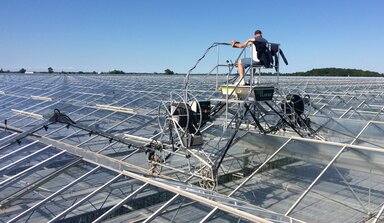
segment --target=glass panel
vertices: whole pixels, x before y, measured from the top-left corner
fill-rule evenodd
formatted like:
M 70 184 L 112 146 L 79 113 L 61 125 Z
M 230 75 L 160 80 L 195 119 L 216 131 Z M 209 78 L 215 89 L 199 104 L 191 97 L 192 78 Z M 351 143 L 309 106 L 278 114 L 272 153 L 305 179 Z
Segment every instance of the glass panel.
M 286 213 L 288 210 L 315 179 L 336 154 L 339 148 L 335 146 L 327 146 L 315 143 L 300 141 L 291 141 L 265 166 L 247 183 L 235 193 L 233 197 L 238 199 L 245 200 L 255 205 L 280 213 Z M 264 151 L 269 151 L 270 154 L 278 149 L 274 148 L 268 147 L 262 147 Z M 242 179 L 234 182 L 233 187 L 241 183 Z M 265 145 L 269 143 L 269 140 L 264 140 Z
M 337 222 L 349 222 L 364 221 L 370 218 L 370 213 L 376 213 L 384 201 L 384 196 L 382 192 L 384 188 L 384 166 L 382 161 L 384 157 L 384 153 L 351 149 L 347 149 L 325 173 L 308 194 L 293 211 L 290 216 L 308 221 L 314 221 L 312 216 L 316 216 L 316 221 L 323 222 L 328 219 L 332 219 Z

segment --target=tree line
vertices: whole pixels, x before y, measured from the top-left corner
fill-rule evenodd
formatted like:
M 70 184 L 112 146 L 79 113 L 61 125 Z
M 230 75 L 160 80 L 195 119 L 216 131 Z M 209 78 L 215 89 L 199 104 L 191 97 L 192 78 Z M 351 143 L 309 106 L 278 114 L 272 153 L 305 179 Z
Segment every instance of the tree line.
M 347 76 L 354 77 L 380 77 L 384 76 L 384 74 L 372 71 L 368 71 L 357 69 L 353 69 L 333 68 L 321 68 L 317 69 L 313 69 L 305 72 L 303 72 L 286 73 L 283 75 L 292 76 L 344 76 L 349 77 Z
M 332 68 L 321 68 L 317 69 L 313 69 L 308 71 L 302 72 L 285 73 L 281 73 L 281 75 L 288 76 L 333 76 L 366 77 L 380 77 L 384 76 L 384 74 L 382 73 L 357 69 Z M 121 70 L 115 70 L 117 69 L 106 72 L 98 72 L 101 74 L 135 74 L 138 72 L 130 72 L 128 73 Z M 66 74 L 84 74 L 88 73 L 93 74 L 99 74 L 96 71 L 90 72 L 85 72 L 81 71 L 75 72 L 68 72 L 62 71 L 57 73 Z M 26 69 L 23 68 L 16 72 L 12 71 L 0 69 L 0 73 L 26 73 Z M 169 69 L 165 69 L 163 74 L 171 75 L 176 73 Z M 271 76 L 276 74 L 270 72 L 263 72 L 263 75 Z M 48 73 L 54 73 L 53 67 L 49 67 L 47 70 Z M 153 73 L 147 73 L 150 74 L 160 74 L 155 72 Z
M 117 69 L 106 72 L 98 72 L 101 74 L 134 74 L 138 72 L 133 72 L 127 73 L 122 70 L 115 70 Z M 24 68 L 22 68 L 18 71 L 12 71 L 8 70 L 4 71 L 3 69 L 0 69 L 0 73 L 25 73 L 28 71 Z M 87 73 L 96 74 L 99 73 L 95 71 L 91 72 L 85 72 L 81 71 L 75 72 L 68 72 L 62 71 L 58 73 L 67 74 L 85 74 Z M 169 74 L 167 75 L 175 74 L 172 70 L 168 69 L 164 69 L 164 74 Z M 54 73 L 54 71 L 52 67 L 49 67 L 48 69 L 48 73 Z M 156 72 L 154 72 L 154 74 L 159 74 Z M 41 73 L 43 73 L 42 71 Z

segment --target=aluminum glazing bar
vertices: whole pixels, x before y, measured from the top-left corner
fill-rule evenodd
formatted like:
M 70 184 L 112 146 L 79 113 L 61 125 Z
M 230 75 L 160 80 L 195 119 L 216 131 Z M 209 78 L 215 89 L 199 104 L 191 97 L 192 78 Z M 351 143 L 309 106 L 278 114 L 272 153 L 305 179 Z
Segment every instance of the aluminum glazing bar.
M 78 158 L 67 164 L 61 168 L 47 175 L 43 176 L 42 177 L 35 181 L 29 181 L 27 182 L 28 186 L 24 187 L 20 187 L 22 188 L 0 201 L 0 207 L 5 207 L 9 204 L 18 199 L 31 192 L 33 193 L 35 192 L 39 193 L 36 191 L 36 188 L 45 190 L 40 186 L 51 180 L 65 171 L 69 168 L 78 163 L 82 160 Z
M 44 116 L 36 113 L 39 112 L 55 105 L 61 102 L 55 102 L 46 106 L 33 111 L 34 112 L 29 112 L 35 114 L 42 117 L 43 120 Z M 14 125 L 19 122 L 23 121 L 29 117 L 24 117 L 12 122 L 13 126 Z M 26 108 L 25 110 L 27 110 Z
M 235 193 L 260 171 L 265 165 L 281 151 L 292 139 L 293 138 L 290 138 L 277 150 L 266 160 L 249 176 L 240 184 L 227 196 L 230 197 Z M 212 211 L 201 220 L 200 223 L 203 223 L 208 221 L 218 209 L 216 206 Z
M 235 193 L 246 183 L 257 173 L 272 159 L 290 142 L 291 142 L 292 138 L 290 138 L 278 149 L 263 163 L 249 176 L 239 185 L 228 195 L 228 197 L 232 196 Z
M 384 204 L 383 204 L 380 210 L 375 217 L 374 221 L 373 222 L 373 223 L 377 223 L 380 219 L 379 219 L 384 211 Z
M 340 119 L 344 118 L 344 117 L 347 113 L 353 109 L 353 107 L 351 107 L 345 111 L 338 119 Z
M 11 138 L 4 141 L 5 142 L 0 142 L 0 149 L 4 148 L 4 147 L 16 142 L 17 142 L 22 139 L 35 132 L 43 128 L 44 128 L 45 125 L 50 124 L 50 121 L 46 121 L 42 123 L 39 125 L 28 130 L 20 133 Z
M 347 147 L 343 147 L 340 150 L 333 158 L 328 164 L 316 178 L 310 185 L 301 195 L 296 201 L 285 214 L 287 217 L 292 211 L 298 204 L 307 194 L 328 169 L 336 160 L 342 153 L 345 149 Z
M 9 183 L 13 180 L 18 178 L 28 172 L 40 167 L 41 166 L 48 162 L 65 153 L 66 153 L 66 150 L 64 150 L 47 159 L 41 162 L 36 164 L 25 170 L 11 177 L 10 177 L 5 180 L 1 182 L 0 181 L 0 186 L 3 186 Z
M 340 150 L 333 158 L 328 164 L 316 178 L 310 185 L 301 195 L 296 201 L 285 214 L 287 217 L 292 211 L 301 201 L 313 187 L 322 176 L 327 170 L 337 159 L 347 147 L 348 146 L 343 146 Z M 369 121 L 366 125 L 354 139 L 351 143 L 352 144 L 356 141 L 369 125 L 370 123 Z
M 146 187 L 150 184 L 147 183 L 143 184 L 143 185 L 128 196 L 126 197 L 102 215 L 100 217 L 93 221 L 93 223 L 97 223 L 101 222 L 113 212 L 122 206 L 128 201 L 130 200 L 139 193 Z
M 225 212 L 230 213 L 239 217 L 241 217 L 248 220 L 252 222 L 269 223 L 271 223 L 271 221 L 265 219 L 252 214 L 248 213 L 218 202 L 193 194 L 186 190 L 183 190 L 179 188 L 168 185 L 165 183 L 148 178 L 131 172 L 125 171 L 123 171 L 124 175 L 126 175 L 135 179 L 137 179 L 141 181 L 150 183 L 150 184 L 155 186 L 181 195 L 181 196 L 189 198 L 203 204 L 213 207 L 217 207 L 221 210 Z
M 52 146 L 50 145 L 47 146 L 36 151 L 24 157 L 22 157 L 22 158 L 7 165 L 1 168 L 0 169 L 0 173 L 5 170 L 17 164 L 34 156 L 46 150 Z
M 366 151 L 371 151 L 380 153 L 384 153 L 384 150 L 380 148 L 368 147 L 369 146 L 352 145 L 344 143 L 335 142 L 329 141 L 321 141 L 308 138 L 302 138 L 293 136 L 292 139 L 299 140 L 297 141 L 312 142 L 326 145 L 341 146 L 345 146 L 349 148 L 354 149 Z
M 121 172 L 120 174 L 116 176 L 107 182 L 103 185 L 98 188 L 73 205 L 62 212 L 55 217 L 51 219 L 48 223 L 56 222 L 63 218 L 64 217 L 73 210 L 80 206 L 81 204 L 89 199 L 97 193 L 105 188 L 124 175 Z
M 360 204 L 363 209 L 368 213 L 369 211 L 363 204 L 361 200 L 357 195 L 353 189 L 345 178 L 340 172 L 336 166 L 334 166 L 334 168 L 338 174 L 343 180 L 344 182 L 352 193 L 355 198 Z
M 25 149 L 26 148 L 27 148 L 40 141 L 35 141 L 31 143 L 21 147 L 5 155 L 0 157 L 0 161 L 1 160 L 8 157 L 18 153 L 19 152 Z
M 57 101 L 57 103 L 58 103 L 69 104 L 65 102 L 65 99 L 70 97 L 73 95 L 69 95 L 65 97 L 60 99 L 60 100 Z M 32 122 L 28 123 L 21 127 L 22 128 L 33 124 L 34 123 L 38 122 L 40 120 L 33 120 Z M 75 113 L 77 111 L 82 110 L 80 109 L 84 109 L 84 107 L 82 107 L 68 114 Z M 53 105 L 48 105 L 51 106 Z M 65 127 L 64 125 L 63 128 Z M 93 102 L 92 100 L 91 102 Z
M 12 133 L 12 134 L 4 137 L 0 139 L 0 142 L 7 139 L 7 138 L 11 138 L 12 137 L 16 134 L 18 133 Z M 0 149 L 2 149 L 1 147 Z
M 51 199 L 55 197 L 57 195 L 67 190 L 71 187 L 87 177 L 99 169 L 100 169 L 100 166 L 95 167 L 95 168 L 84 174 L 75 180 L 63 187 L 57 191 L 31 207 L 18 215 L 9 221 L 8 223 L 12 223 L 17 221 L 29 213 L 35 210 L 41 206 L 51 201 Z
M 18 114 L 19 115 L 27 116 L 35 119 L 43 119 L 44 117 L 42 115 L 31 112 L 23 111 L 24 110 L 11 109 L 12 111 L 13 112 Z
M 173 197 L 167 202 L 158 209 L 150 216 L 142 223 L 148 223 L 155 219 L 158 215 L 162 212 L 173 202 L 181 195 L 177 194 Z

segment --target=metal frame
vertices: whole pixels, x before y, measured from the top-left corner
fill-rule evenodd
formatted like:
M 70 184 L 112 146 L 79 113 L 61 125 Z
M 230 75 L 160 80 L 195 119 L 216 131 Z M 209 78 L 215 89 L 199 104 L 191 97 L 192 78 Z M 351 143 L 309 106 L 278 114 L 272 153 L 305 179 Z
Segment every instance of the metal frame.
M 280 86 L 303 89 L 311 95 L 313 112 L 311 114 L 315 129 L 323 141 L 293 136 L 292 132 L 286 131 L 267 136 L 259 135 L 251 127 L 248 131 L 244 122 L 239 131 L 219 173 L 219 179 L 225 188 L 218 186 L 217 192 L 232 197 L 225 202 L 233 202 L 232 198 L 238 201 L 236 205 L 224 203 L 230 207 L 251 213 L 255 213 L 245 208 L 241 209 L 241 202 L 245 202 L 243 195 L 246 191 L 259 192 L 251 190 L 251 185 L 267 176 L 272 176 L 279 168 L 260 171 L 280 158 L 288 157 L 292 147 L 298 143 L 302 146 L 296 159 L 301 159 L 306 151 L 319 151 L 325 155 L 312 154 L 312 159 L 304 161 L 308 165 L 321 165 L 320 172 L 308 179 L 307 188 L 294 185 L 304 197 L 296 202 L 300 206 L 313 196 L 310 192 L 318 193 L 321 188 L 309 187 L 322 181 L 324 176 L 334 171 L 340 182 L 326 182 L 342 186 L 351 194 L 348 198 L 366 217 L 374 222 L 382 217 L 383 200 L 375 195 L 383 189 L 372 184 L 360 185 L 355 182 L 360 179 L 358 174 L 351 175 L 352 181 L 342 172 L 346 169 L 356 172 L 366 173 L 377 182 L 383 181 L 381 167 L 381 157 L 383 146 L 379 138 L 384 135 L 383 90 L 384 82 L 380 79 L 366 78 L 364 82 L 357 78 L 335 78 L 330 80 L 302 77 L 298 82 L 296 78 L 280 77 Z M 183 78 L 176 76 L 171 79 L 179 84 L 168 86 L 170 79 L 148 77 L 148 83 L 137 92 L 138 86 L 144 78 L 140 76 L 118 78 L 101 76 L 94 78 L 78 76 L 68 76 L 66 81 L 70 82 L 68 91 L 58 90 L 65 79 L 60 76 L 42 78 L 25 75 L 18 77 L 22 82 L 13 86 L 7 84 L 12 82 L 8 78 L 1 87 L 0 102 L 4 107 L 0 108 L 0 118 L 9 120 L 7 124 L 0 125 L 10 135 L 1 139 L 0 159 L 16 158 L 17 161 L 24 158 L 18 156 L 30 146 L 40 144 L 51 145 L 60 150 L 79 155 L 87 162 L 100 165 L 113 171 L 122 170 L 133 171 L 148 174 L 146 163 L 140 163 L 139 157 L 145 157 L 145 151 L 134 148 L 128 148 L 127 144 L 113 140 L 110 145 L 108 137 L 93 134 L 89 137 L 88 132 L 84 130 L 73 135 L 76 140 L 65 138 L 77 127 L 71 126 L 67 129 L 65 124 L 57 125 L 49 125 L 46 132 L 43 126 L 45 120 L 36 120 L 30 117 L 12 113 L 12 109 L 28 110 L 31 105 L 35 113 L 49 118 L 53 113 L 45 113 L 47 109 L 56 106 L 71 117 L 75 117 L 75 121 L 86 125 L 97 124 L 111 132 L 118 129 L 127 129 L 130 135 L 140 136 L 149 140 L 156 134 L 157 125 L 154 120 L 156 107 L 159 98 L 171 90 L 183 90 Z M 24 175 L 19 177 L 15 175 L 3 179 L 18 183 L 17 194 L 25 193 L 22 197 L 12 196 L 9 204 L 17 210 L 19 200 L 28 195 L 41 196 L 39 201 L 49 197 L 45 195 L 44 188 L 35 184 L 39 179 L 24 179 Z M 221 75 L 204 77 L 205 82 L 191 75 L 190 91 L 198 98 L 214 98 L 218 95 L 213 91 L 216 80 L 225 82 L 227 76 Z M 197 179 L 187 171 L 177 173 L 181 157 L 175 156 L 171 163 L 175 165 L 163 171 L 161 177 L 195 184 Z M 354 157 L 361 153 L 360 158 L 367 154 L 378 154 L 377 158 L 366 160 L 366 166 L 352 167 L 339 162 L 347 160 L 347 153 L 342 152 L 338 158 L 335 154 L 343 148 L 347 151 L 354 151 Z M 123 116 L 120 111 L 103 110 L 94 106 L 97 104 L 106 104 L 119 107 L 127 107 L 134 110 L 135 114 L 119 120 L 114 117 Z M 209 125 L 204 131 L 206 138 L 217 144 L 221 135 L 217 134 L 220 123 L 216 122 Z M 45 171 L 37 169 L 50 161 L 46 159 L 35 168 L 27 171 L 26 176 L 37 171 L 46 182 L 55 183 L 56 176 L 44 178 Z M 147 219 L 157 218 L 162 216 L 164 210 L 174 202 L 162 202 L 155 211 L 147 215 Z M 243 141 L 249 139 L 250 134 L 257 140 L 248 153 L 244 152 Z M 292 211 L 283 221 L 311 221 L 304 216 L 297 216 Z M 174 193 L 173 198 L 179 193 L 174 188 L 190 191 L 192 186 L 171 185 L 166 191 Z M 125 197 L 115 198 L 113 194 L 107 192 L 100 203 L 115 199 L 114 206 Z M 207 195 L 207 191 L 200 189 L 203 193 L 197 193 L 193 201 L 199 203 L 202 196 L 211 199 L 216 196 Z M 342 203 L 342 197 L 329 194 L 330 198 L 321 197 L 323 201 L 332 200 Z M 263 140 L 271 147 L 260 149 L 258 140 Z M 222 200 L 205 205 L 214 210 Z M 242 164 L 251 170 L 247 175 L 242 176 Z M 289 206 L 284 212 L 275 213 L 281 217 L 290 208 L 295 211 L 298 207 Z M 201 222 L 209 221 L 212 214 L 206 213 Z M 67 170 L 61 170 L 62 166 L 56 169 L 57 174 L 66 174 Z M 237 176 L 229 181 L 222 181 L 224 176 Z M 357 190 L 358 186 L 368 192 L 366 196 Z M 36 163 L 35 156 L 23 160 Z M 114 95 L 106 91 L 102 88 L 116 90 Z M 24 219 L 32 213 L 32 209 L 19 219 Z M 10 190 L 8 183 L 3 183 L 2 188 Z M 246 163 L 243 154 L 251 154 Z M 40 91 L 48 86 L 48 94 Z M 27 85 L 25 80 L 36 78 Z M 42 203 L 34 208 L 44 209 Z M 36 216 L 35 212 L 29 220 L 33 221 Z M 28 183 L 33 186 L 28 189 L 24 188 Z M 369 171 L 374 164 L 379 167 Z M 142 128 L 138 125 L 142 122 L 146 123 Z M 300 164 L 291 162 L 291 167 Z M 42 101 L 42 96 L 50 99 Z M 36 102 L 26 106 L 31 100 Z M 227 64 L 219 68 L 228 68 Z M 122 156 L 115 155 L 122 151 Z M 327 161 L 320 162 L 320 157 Z M 141 103 L 138 98 L 146 100 Z M 19 209 L 18 215 L 24 212 Z M 51 197 L 43 202 L 51 201 Z M 200 88 L 196 83 L 202 83 Z M 277 147 L 275 142 L 281 142 Z M 177 195 L 181 198 L 187 195 Z M 34 207 L 28 202 L 28 207 Z M 308 215 L 314 214 L 308 210 Z M 229 132 L 232 125 L 228 125 Z M 270 209 L 276 211 L 272 205 Z M 13 165 L 19 166 L 20 162 Z

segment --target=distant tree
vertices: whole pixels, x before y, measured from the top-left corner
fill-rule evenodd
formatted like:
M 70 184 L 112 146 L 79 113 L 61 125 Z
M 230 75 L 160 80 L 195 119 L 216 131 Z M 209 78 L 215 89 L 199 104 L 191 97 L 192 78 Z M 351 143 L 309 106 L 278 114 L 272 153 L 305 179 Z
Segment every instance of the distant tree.
M 3 69 L 0 69 L 0 73 L 4 73 Z
M 54 72 L 52 67 L 49 67 L 48 69 L 48 73 L 53 73 Z
M 165 69 L 167 70 L 164 70 L 164 73 L 168 75 L 171 75 L 175 73 L 171 70 L 169 69 Z
M 19 73 L 25 73 L 26 71 L 27 70 L 23 68 L 19 70 Z
M 108 72 L 110 74 L 125 74 L 125 72 L 121 70 L 113 70 Z

